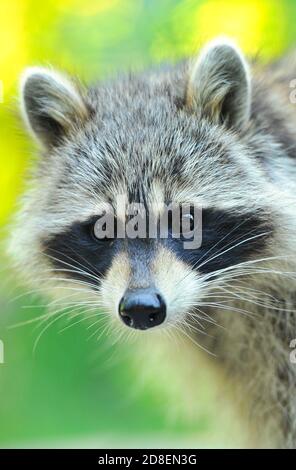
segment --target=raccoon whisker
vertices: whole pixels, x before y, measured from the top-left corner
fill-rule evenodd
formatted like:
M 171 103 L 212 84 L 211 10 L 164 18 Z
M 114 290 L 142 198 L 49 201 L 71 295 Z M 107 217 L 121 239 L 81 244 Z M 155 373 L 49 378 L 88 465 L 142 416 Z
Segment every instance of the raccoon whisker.
M 204 294 L 202 297 L 203 301 L 205 299 L 218 299 L 216 298 L 228 300 L 234 299 L 232 295 L 221 295 L 218 293 L 215 293 L 211 294 Z
M 71 318 L 71 315 L 75 312 L 79 311 L 79 314 L 83 314 L 85 311 L 85 307 L 83 306 L 76 306 L 74 305 L 70 307 L 60 308 L 53 311 L 49 311 L 47 315 L 43 316 L 43 317 L 42 319 L 41 317 L 39 322 L 34 329 L 36 329 L 40 327 L 49 320 L 53 317 L 57 317 L 61 318 L 65 316 L 67 313 Z
M 96 280 L 94 281 L 99 281 L 99 277 L 90 274 L 81 270 L 74 269 L 58 268 L 48 268 L 50 269 L 42 270 L 40 274 L 53 273 L 59 273 L 59 272 L 67 274 L 68 273 L 81 275 L 90 277 L 90 278 Z M 73 279 L 71 278 L 69 277 L 69 279 Z M 74 279 L 72 280 L 76 280 L 78 279 Z M 86 282 L 88 281 L 84 281 L 82 282 Z
M 236 289 L 236 286 L 231 285 L 229 286 L 226 282 L 221 279 L 220 285 L 216 287 L 217 291 L 210 294 L 203 295 L 203 299 L 206 300 L 212 298 L 220 300 L 225 300 L 228 298 L 235 301 L 237 299 L 238 299 L 244 302 L 247 302 L 277 311 L 282 311 L 293 312 L 296 310 L 282 306 L 280 300 L 276 299 L 274 296 L 270 296 L 263 291 L 258 291 L 261 295 L 256 297 L 252 292 L 251 295 L 247 287 L 245 290 L 241 288 Z M 228 295 L 221 295 L 220 291 L 228 293 Z M 229 287 L 230 290 L 226 289 L 226 287 Z M 266 298 L 265 302 L 262 300 Z
M 69 283 L 70 284 L 76 284 L 81 286 L 85 286 L 89 287 L 93 290 L 95 286 L 91 283 L 86 281 L 83 281 L 76 279 L 57 277 L 53 277 L 49 280 L 52 282 L 52 281 Z M 42 281 L 48 281 L 48 278 L 40 278 L 37 280 Z
M 221 302 L 219 298 L 216 298 L 216 302 L 205 302 L 201 303 L 202 306 L 206 306 L 208 307 L 212 306 L 217 306 L 218 304 L 222 307 L 224 307 L 231 310 L 243 313 L 251 314 L 252 315 L 250 311 L 237 307 L 233 307 L 232 305 L 228 305 L 226 302 Z M 233 300 L 235 299 L 230 299 Z
M 208 321 L 209 323 L 209 320 L 205 318 L 203 318 L 200 314 L 196 312 L 195 315 L 190 315 L 190 313 L 186 316 L 190 319 L 189 320 L 195 321 L 193 322 L 197 324 L 204 330 L 205 330 L 205 326 L 201 323 L 201 320 Z M 187 321 L 186 318 L 185 321 Z
M 34 344 L 33 351 L 34 353 L 41 338 L 41 337 L 50 326 L 63 317 L 64 317 L 69 314 L 70 315 L 77 310 L 76 308 L 68 310 L 67 312 L 68 308 L 62 315 L 60 310 L 54 312 L 50 312 L 47 316 L 48 317 L 37 326 L 40 327 L 42 323 L 53 316 L 55 317 L 51 322 L 46 325 L 38 336 Z M 81 308 L 81 305 L 78 309 L 84 309 L 77 314 L 75 314 L 74 317 L 81 315 L 85 315 L 81 321 L 86 320 L 90 318 L 87 314 L 88 312 L 89 314 L 92 309 L 86 309 L 82 306 Z M 76 322 L 76 323 L 69 325 L 58 332 L 60 333 L 64 331 L 75 324 L 80 322 Z M 91 315 L 96 317 L 99 313 L 95 314 L 97 315 Z M 101 315 L 103 313 L 101 312 L 100 312 Z
M 206 259 L 204 262 L 200 263 L 200 262 L 205 256 L 205 255 L 211 251 L 211 249 L 205 254 L 193 265 L 193 269 L 198 269 L 214 259 L 215 259 L 229 251 L 246 242 L 265 235 L 270 232 L 268 232 L 259 234 L 257 234 L 253 237 L 249 237 L 242 240 L 241 240 L 243 236 L 249 235 L 254 232 L 254 229 L 241 236 L 236 238 L 228 243 L 219 250 L 216 251 L 211 257 Z M 217 245 L 225 239 L 225 238 L 230 235 L 228 234 L 221 239 L 219 241 L 216 245 Z M 233 229 L 232 229 L 230 233 L 241 225 L 241 223 L 240 223 Z M 232 245 L 231 244 L 235 242 L 239 242 Z M 228 249 L 225 248 L 229 247 Z
M 231 295 L 232 295 L 234 291 L 235 294 L 240 294 L 242 293 L 252 299 L 257 300 L 262 300 L 262 298 L 268 298 L 268 301 L 274 303 L 279 303 L 279 300 L 272 296 L 267 296 L 269 295 L 265 292 L 261 290 L 251 290 L 244 286 L 232 285 L 228 283 L 230 282 L 222 282 L 221 285 L 221 291 L 226 292 Z M 230 292 L 224 288 L 227 287 L 232 289 L 234 290 Z
M 198 263 L 203 259 L 217 246 L 227 238 L 236 230 L 242 225 L 247 222 L 248 222 L 250 218 L 249 218 L 240 222 L 231 230 L 225 235 L 216 242 L 198 261 Z M 232 243 L 238 241 L 243 237 L 247 235 L 250 235 L 256 229 L 253 229 L 249 231 L 249 232 L 229 241 L 222 249 L 224 249 L 230 245 Z M 219 254 L 219 250 L 217 250 L 214 254 L 214 255 L 218 255 Z
M 81 292 L 85 293 L 84 289 L 80 290 L 81 289 L 70 289 L 75 291 L 73 293 L 56 298 L 52 301 L 47 304 L 47 306 L 69 304 L 67 305 L 76 304 L 83 304 L 87 305 L 91 304 L 99 306 L 102 306 L 103 304 L 99 295 L 99 293 L 97 298 L 91 298 L 91 296 L 88 300 L 84 299 L 81 299 L 81 297 L 77 298 L 77 291 L 80 295 L 80 291 Z M 72 300 L 70 299 L 75 298 Z
M 39 327 L 45 322 L 52 317 L 58 315 L 62 316 L 63 315 L 59 315 L 64 311 L 70 315 L 79 310 L 81 311 L 77 315 L 83 314 L 88 311 L 87 310 L 88 304 L 83 303 L 79 303 L 79 304 L 74 303 L 70 305 L 68 303 L 65 307 L 59 308 L 53 311 L 50 311 L 46 314 L 36 318 L 29 322 L 37 321 L 41 320 L 41 321 L 37 327 L 38 328 Z
M 241 245 L 253 240 L 257 239 L 266 235 L 268 235 L 272 232 L 271 231 L 267 231 L 259 234 L 257 234 L 251 237 L 246 238 L 243 240 L 215 255 L 211 257 L 202 263 L 201 264 L 197 264 L 196 268 L 199 269 L 207 264 L 211 261 L 236 248 Z
M 31 309 L 29 310 L 33 309 L 48 308 L 48 305 L 50 304 L 37 304 L 39 305 L 31 304 L 27 304 L 25 305 L 21 305 L 20 308 L 25 310 L 27 309 Z M 70 306 L 70 303 L 67 303 L 68 306 L 69 304 Z M 63 305 L 61 304 L 63 303 L 59 304 L 59 305 Z M 66 304 L 66 303 L 63 304 L 67 305 Z
M 253 260 L 245 263 L 242 270 L 240 265 L 235 266 L 235 265 L 229 267 L 214 271 L 206 275 L 201 278 L 202 281 L 207 281 L 208 286 L 216 284 L 219 288 L 219 283 L 223 282 L 223 279 L 232 281 L 240 277 L 252 276 L 256 274 L 273 274 L 279 276 L 284 276 L 289 277 L 294 280 L 296 273 L 294 272 L 286 272 L 272 269 L 264 268 L 263 267 L 258 269 L 257 267 L 253 268 L 252 265 L 249 269 L 248 265 L 251 263 L 253 264 L 271 259 L 269 258 L 265 258 L 258 260 Z M 214 275 L 218 279 L 211 279 Z M 223 274 L 223 277 L 217 277 Z M 243 265 L 243 263 L 240 264 Z
M 205 315 L 206 316 L 201 319 L 209 324 L 222 329 L 224 329 L 226 328 L 222 325 L 218 323 L 216 319 L 209 317 L 211 318 L 205 318 L 209 316 L 200 308 L 196 309 L 201 313 Z M 193 314 L 194 316 L 194 313 Z
M 176 325 L 176 324 L 171 326 L 173 327 L 171 328 L 177 329 L 180 333 L 186 337 L 196 346 L 205 352 L 214 357 L 216 357 L 216 354 L 213 353 L 203 346 L 201 345 L 192 338 L 182 327 Z
M 78 302 L 80 301 L 66 302 L 60 302 L 56 299 L 55 303 L 53 304 L 53 301 L 50 302 L 46 304 L 30 305 L 22 305 L 21 308 L 24 309 L 31 309 L 48 308 L 52 306 L 52 305 L 59 306 L 60 306 L 64 305 L 69 307 L 73 305 L 98 305 L 98 307 L 102 306 L 102 304 L 98 301 L 84 301 Z M 64 297 L 68 298 L 69 296 Z
M 239 294 L 242 293 L 247 296 L 253 300 L 258 301 L 262 303 L 264 299 L 264 305 L 270 305 L 275 307 L 277 305 L 281 305 L 281 301 L 273 296 L 268 294 L 267 292 L 260 290 L 253 290 L 243 286 L 242 286 L 238 289 L 234 288 L 234 292 Z M 221 285 L 227 287 L 231 289 L 233 286 L 229 285 L 229 283 L 225 282 Z M 231 294 L 229 295 L 232 295 L 232 291 Z M 257 295 L 254 294 L 259 294 Z
M 99 320 L 97 320 L 92 324 L 88 326 L 88 330 L 89 329 L 99 324 L 103 324 L 99 326 L 101 327 L 95 329 L 95 331 L 88 336 L 87 341 L 88 341 L 93 337 L 96 335 L 97 335 L 101 328 L 103 328 L 104 324 L 104 321 L 107 321 L 107 317 L 102 316 Z
M 119 339 L 123 344 L 127 344 L 129 342 L 130 338 L 134 339 L 135 335 L 136 336 L 133 331 L 128 331 L 128 332 L 127 336 L 126 333 L 124 329 L 122 328 L 118 328 Z M 148 339 L 146 338 L 145 338 L 146 340 Z
M 25 326 L 28 324 L 34 323 L 39 321 L 43 319 L 47 319 L 52 315 L 54 315 L 62 312 L 65 310 L 69 310 L 72 308 L 71 305 L 68 305 L 64 307 L 57 310 L 53 312 L 47 312 L 47 313 L 34 318 L 29 319 L 21 322 L 16 323 L 7 327 L 9 329 L 13 329 L 18 327 Z M 84 306 L 83 305 L 78 308 L 84 308 Z
M 211 335 L 204 331 L 204 326 L 202 330 L 199 328 L 190 323 L 185 320 L 181 324 L 183 328 L 187 328 L 189 331 L 189 332 L 193 331 L 199 333 L 199 334 L 204 335 L 210 337 Z
M 221 287 L 222 290 L 224 290 L 230 294 L 234 297 L 239 299 L 243 301 L 244 302 L 249 302 L 262 307 L 278 311 L 286 311 L 295 312 L 295 309 L 289 309 L 282 307 L 277 307 L 271 304 L 267 303 L 259 302 L 252 299 L 249 299 L 245 297 L 243 297 L 237 293 L 229 291 L 227 291 Z
M 52 285 L 54 286 L 50 286 L 39 288 L 41 287 L 30 290 L 22 293 L 10 300 L 9 299 L 9 303 L 15 302 L 16 301 L 24 297 L 34 294 L 41 294 L 47 291 L 60 290 L 73 290 L 83 292 L 85 293 L 87 291 L 84 289 L 79 289 L 72 287 L 68 286 L 64 286 Z
M 230 285 L 221 278 L 220 286 L 217 286 L 217 292 L 213 292 L 203 295 L 203 299 L 211 298 L 228 299 L 233 299 L 233 291 L 238 295 L 242 293 L 249 296 L 253 300 L 257 300 L 261 301 L 263 297 L 268 297 L 268 301 L 271 302 L 279 303 L 279 300 L 267 295 L 264 291 L 255 291 L 261 294 L 259 295 L 255 295 L 246 288 L 245 290 L 243 286 L 238 287 L 235 285 Z M 224 286 L 231 288 L 232 290 L 231 292 L 225 289 Z M 220 291 L 224 294 L 222 296 Z
M 207 335 L 205 331 L 205 326 L 197 319 L 197 313 L 195 316 L 191 315 L 191 316 L 189 315 L 188 314 L 186 319 L 184 319 L 184 325 L 190 325 L 191 327 L 191 323 L 189 322 L 195 323 L 199 327 L 194 327 L 193 323 L 192 326 L 193 330 L 195 328 L 196 328 L 198 331 L 200 326 L 200 333 L 203 334 Z M 198 316 L 199 319 L 201 317 L 199 316 Z
M 94 322 L 89 325 L 88 325 L 86 329 L 89 330 L 95 326 L 96 325 L 103 322 L 104 321 L 106 321 L 106 317 L 104 316 L 98 319 Z
M 250 267 L 250 268 L 246 267 L 248 268 L 241 270 L 233 268 L 232 272 L 230 272 L 230 274 L 222 276 L 226 279 L 232 280 L 242 276 L 253 276 L 259 274 L 272 274 L 277 276 L 279 275 L 289 277 L 292 279 L 295 277 L 295 271 L 294 273 L 282 271 L 277 271 L 273 269 L 263 268 L 265 267 L 259 268 L 254 268 Z
M 164 340 L 169 342 L 169 344 L 173 343 L 177 350 L 178 348 L 179 350 L 180 344 L 179 342 L 180 338 L 184 341 L 184 339 L 180 334 L 180 333 L 177 329 L 173 329 L 171 325 L 169 325 L 165 328 L 162 328 L 156 331 L 155 334 L 159 335 L 159 338 L 161 342 Z M 144 337 L 146 345 L 149 347 L 149 338 L 150 337 L 146 336 Z
M 284 256 L 271 256 L 255 260 L 250 260 L 239 263 L 236 265 L 229 266 L 225 268 L 218 269 L 211 272 L 202 276 L 202 281 L 206 281 L 214 276 L 216 276 L 224 272 L 238 268 L 246 265 L 247 267 L 251 263 L 257 263 L 267 261 L 275 260 L 284 259 L 288 257 L 288 255 Z M 239 243 L 221 252 L 206 260 L 200 264 L 200 260 L 193 264 L 192 269 L 196 269 L 198 271 L 201 267 L 205 265 L 214 259 L 219 257 L 235 248 L 240 245 L 255 238 L 262 237 L 270 232 L 265 232 L 255 236 L 245 239 Z M 181 280 L 181 282 L 185 281 L 187 277 L 192 273 L 188 272 Z
M 250 275 L 260 273 L 265 273 L 279 275 L 296 275 L 296 272 L 282 271 L 277 270 L 262 266 L 262 267 L 257 268 L 257 266 L 253 267 L 255 264 L 266 261 L 283 259 L 288 258 L 285 256 L 280 256 L 276 257 L 268 257 L 255 260 L 251 260 L 226 268 L 220 272 L 224 272 L 239 269 L 242 265 L 244 269 L 245 265 L 249 270 L 249 272 L 245 271 Z M 250 268 L 248 267 L 251 266 Z M 243 273 L 245 272 L 244 270 Z
M 55 257 L 48 254 L 44 255 L 54 261 L 56 261 L 74 270 L 72 271 L 75 272 L 84 276 L 88 277 L 97 281 L 99 280 L 99 276 L 101 276 L 101 273 L 97 272 L 96 274 L 95 272 L 91 273 L 87 270 L 86 271 L 85 266 L 81 265 L 81 268 L 78 267 L 68 262 L 67 262 Z M 57 270 L 65 271 L 66 268 L 52 268 L 48 268 L 49 273 L 51 269 L 54 271 L 59 271 Z M 46 272 L 48 270 L 42 270 Z
M 90 262 L 83 257 L 80 253 L 76 252 L 70 247 L 69 247 L 73 253 L 81 258 L 83 262 L 84 262 L 88 265 L 86 268 L 85 264 L 80 263 L 76 260 L 68 255 L 65 255 L 64 253 L 57 250 L 52 250 L 57 253 L 67 257 L 70 261 L 72 261 L 77 264 L 83 268 L 78 271 L 83 275 L 86 275 L 93 278 L 98 282 L 101 276 L 102 278 L 102 274 L 98 269 L 94 270 L 93 267 Z M 55 258 L 56 261 L 58 261 L 75 269 L 77 269 L 77 266 L 70 264 L 72 263 L 67 263 L 63 261 L 58 258 Z
M 65 296 L 61 299 L 57 299 L 48 303 L 45 307 L 49 310 L 49 313 L 52 313 L 53 309 L 56 308 L 58 309 L 53 311 L 57 311 L 66 308 L 71 308 L 78 307 L 85 308 L 95 306 L 99 309 L 102 305 L 98 302 L 94 301 L 86 301 L 88 300 L 80 301 L 76 300 L 70 301 L 70 300 L 73 296 L 74 295 Z M 61 303 L 60 300 L 64 300 Z
M 195 313 L 195 315 L 191 315 L 193 314 L 189 311 L 188 310 L 187 317 L 193 318 L 192 319 L 198 324 L 199 324 L 200 327 L 204 329 L 205 328 L 199 320 L 203 319 L 202 318 L 198 313 Z M 184 319 L 185 323 L 187 321 L 185 315 Z
M 208 307 L 222 308 L 223 309 L 236 312 L 241 313 L 247 316 L 254 318 L 259 316 L 247 310 L 231 306 L 217 302 L 208 302 L 210 303 L 206 303 L 202 304 L 203 306 Z
M 47 253 L 45 255 L 55 261 L 61 262 L 63 264 L 75 269 L 77 269 L 77 268 L 76 264 L 78 264 L 82 268 L 83 272 L 89 272 L 84 270 L 86 269 L 85 265 L 74 259 L 68 255 L 58 250 L 52 249 L 51 250 L 51 251 L 66 258 L 72 262 L 76 263 L 74 265 L 51 255 Z M 91 267 L 91 269 L 87 268 L 92 275 L 97 276 L 97 273 L 90 264 L 87 260 L 83 260 Z M 81 257 L 78 252 L 77 254 L 72 250 L 74 253 Z M 101 275 L 101 273 L 98 274 Z
M 75 305 L 69 309 L 69 317 L 67 320 L 71 321 L 81 314 L 85 314 L 91 309 L 86 306 L 75 306 Z M 52 317 L 53 313 L 51 311 L 49 312 Z M 59 313 L 56 311 L 54 311 L 54 314 Z
M 37 337 L 34 343 L 33 350 L 33 354 L 35 354 L 36 350 L 41 338 L 44 334 L 50 327 L 64 316 L 70 314 L 67 311 L 63 313 L 58 315 L 56 314 L 54 319 L 47 324 L 42 330 Z M 43 320 L 42 324 L 44 322 Z
M 179 348 L 179 346 L 178 339 L 180 342 L 180 340 L 184 341 L 184 339 L 178 329 L 172 330 L 169 328 L 162 331 L 162 333 L 167 337 L 169 341 L 174 341 L 176 345 L 177 348 Z
M 85 289 L 81 289 L 72 287 L 64 287 L 64 290 L 71 291 L 72 293 L 63 296 L 58 298 L 56 298 L 52 301 L 48 303 L 48 306 L 55 305 L 59 305 L 60 301 L 64 301 L 67 299 L 71 299 L 77 297 L 78 294 L 83 293 L 85 296 Z M 101 304 L 101 301 L 98 294 L 98 299 L 82 300 L 80 300 L 80 296 L 78 300 L 74 300 L 74 302 L 79 302 L 87 304 L 92 303 L 99 305 Z
M 275 307 L 274 305 L 267 303 L 265 304 L 258 299 L 260 301 L 257 301 L 252 298 L 250 299 L 246 297 L 242 297 L 238 292 L 237 295 L 231 293 L 231 295 L 227 297 L 225 296 L 216 295 L 212 296 L 204 296 L 203 298 L 206 302 L 209 298 L 210 299 L 216 300 L 223 303 L 229 300 L 234 301 L 238 299 L 242 301 L 243 303 L 247 302 L 260 306 L 268 308 L 274 310 L 283 311 L 284 309 L 279 307 Z
M 201 313 L 201 315 L 199 315 L 199 317 L 201 320 L 216 324 L 217 323 L 216 320 L 209 315 L 200 308 L 200 304 L 198 304 L 198 306 L 193 307 L 192 312 L 190 312 L 189 310 L 188 315 L 191 315 L 195 317 L 197 312 Z
M 267 292 L 260 290 L 252 288 L 248 286 L 246 286 L 244 281 L 239 280 L 235 283 L 242 285 L 243 288 L 249 290 L 247 291 L 256 292 L 262 294 L 262 292 L 265 296 L 269 297 L 274 300 L 278 301 L 278 299 L 271 294 Z
M 106 324 L 106 328 L 102 331 L 97 339 L 98 342 L 100 338 L 101 338 L 103 334 L 110 338 L 112 332 L 111 327 L 112 329 L 112 325 L 111 322 L 109 322 Z
M 139 336 L 137 335 L 136 331 L 131 330 L 128 335 L 126 343 L 134 343 L 138 340 Z
M 113 326 L 111 321 L 109 321 L 107 325 L 108 327 L 105 334 L 110 338 L 112 338 L 113 332 L 114 331 Z
M 111 346 L 114 346 L 120 342 L 125 335 L 125 333 L 123 329 L 121 328 L 116 328 L 116 330 L 114 332 L 114 337 L 112 341 L 111 342 Z
M 49 317 L 49 313 L 46 313 L 46 314 L 39 316 L 38 317 L 27 320 L 20 322 L 7 326 L 7 329 L 12 329 L 28 325 L 29 324 L 37 322 L 44 318 L 48 318 Z M 65 310 L 64 308 L 63 310 Z
M 100 325 L 100 327 L 95 329 L 95 331 L 88 336 L 87 341 L 88 341 L 92 338 L 97 335 L 100 330 L 101 330 L 101 334 L 96 338 L 98 342 L 106 330 L 108 326 L 108 324 L 107 322 L 105 326 L 103 321 L 107 321 L 109 317 L 102 315 L 102 317 L 97 320 L 91 325 L 89 325 L 89 329 L 96 325 L 97 324 L 103 323 L 103 325 Z
M 92 265 L 91 264 L 82 254 L 78 252 L 73 250 L 71 246 L 70 245 L 70 250 L 76 255 L 78 255 L 80 259 L 84 262 L 91 268 L 90 270 L 95 276 L 97 272 L 98 272 L 101 277 L 102 275 L 103 274 L 99 272 L 94 270 Z M 85 268 L 84 264 L 78 263 L 79 264 L 83 267 Z M 71 260 L 75 262 L 75 260 L 73 259 Z
M 295 274 L 296 273 L 292 273 L 267 269 L 263 269 L 257 270 L 259 269 L 251 270 L 246 270 L 235 272 L 235 269 L 232 270 L 234 271 L 226 276 L 224 274 L 223 278 L 220 278 L 221 284 L 222 284 L 224 278 L 224 283 L 226 282 L 225 281 L 229 281 L 233 282 L 235 280 L 239 277 L 243 277 L 252 276 L 260 274 L 272 274 L 278 276 L 289 277 L 289 278 L 294 280 Z M 276 303 L 280 302 L 275 299 Z M 230 287 L 232 290 L 232 284 Z M 282 308 L 279 309 L 282 310 Z M 263 295 L 264 297 L 264 292 Z
M 211 277 L 211 276 L 238 269 L 241 267 L 245 267 L 246 266 L 248 267 L 261 262 L 271 261 L 278 260 L 282 260 L 288 258 L 288 255 L 285 255 L 281 256 L 271 256 L 253 260 L 249 260 L 230 266 L 216 270 L 204 276 L 203 275 L 203 280 L 207 280 L 207 278 Z M 264 270 L 266 273 L 266 269 L 270 272 L 276 273 L 276 274 L 280 273 L 280 271 L 270 270 L 267 268 L 262 267 L 260 270 Z M 255 269 L 257 269 L 256 267 L 255 265 Z
M 181 318 L 183 319 L 179 319 L 175 322 L 175 326 L 176 325 L 182 328 L 185 327 L 191 327 L 191 323 L 190 325 L 186 318 Z M 201 330 L 193 325 L 192 326 L 192 330 L 198 331 L 200 333 L 206 336 L 208 336 L 208 335 L 205 331 Z
M 87 315 L 81 319 L 78 320 L 63 328 L 58 332 L 61 333 L 78 324 L 82 322 L 91 318 L 100 316 L 105 314 L 102 312 L 98 312 L 95 314 Z M 89 309 L 88 309 L 81 313 L 91 313 L 89 312 L 93 311 L 97 309 L 94 307 Z M 79 315 L 76 314 L 75 317 Z M 101 318 L 100 319 L 101 321 Z
M 44 291 L 50 289 L 47 287 L 48 288 L 44 287 L 46 288 L 37 288 L 23 292 L 23 293 L 16 296 L 8 301 L 8 303 L 12 303 L 18 300 L 19 300 L 24 297 L 34 294 L 38 294 L 44 292 Z
M 118 330 L 118 334 L 121 336 L 118 336 L 118 343 L 119 341 L 123 342 L 120 344 L 128 344 L 132 341 L 133 341 L 135 337 L 135 333 L 131 330 L 124 334 L 125 333 L 123 329 L 124 328 L 119 328 Z
M 215 319 L 214 319 L 208 315 L 198 307 L 194 307 L 192 310 L 192 312 L 188 312 L 187 315 L 193 319 L 195 320 L 197 314 L 200 321 L 204 321 L 210 324 L 212 324 L 216 326 L 220 326 Z M 196 313 L 197 311 L 198 313 L 198 314 Z

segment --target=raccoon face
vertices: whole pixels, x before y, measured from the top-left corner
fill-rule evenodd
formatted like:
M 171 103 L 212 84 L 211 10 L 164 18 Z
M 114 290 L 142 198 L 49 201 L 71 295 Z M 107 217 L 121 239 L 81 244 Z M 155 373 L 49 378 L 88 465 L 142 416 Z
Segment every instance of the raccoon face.
M 250 78 L 247 64 L 235 46 L 226 41 L 212 43 L 204 49 L 196 62 L 183 64 L 169 70 L 159 70 L 137 76 L 126 77 L 85 91 L 77 84 L 55 72 L 44 69 L 29 69 L 22 78 L 22 112 L 29 128 L 44 150 L 32 188 L 29 192 L 15 232 L 13 250 L 17 259 L 35 282 L 67 288 L 72 287 L 78 297 L 85 294 L 113 318 L 128 327 L 141 330 L 172 325 L 183 322 L 186 315 L 192 315 L 220 278 L 237 266 L 247 262 L 266 251 L 272 228 L 263 191 L 264 179 L 242 138 L 250 118 Z M 159 236 L 159 222 L 169 205 L 179 208 L 180 232 L 175 236 L 170 210 L 167 217 L 166 236 Z M 196 227 L 201 235 L 201 244 L 185 246 L 185 242 L 194 240 Z M 156 223 L 156 231 L 152 237 L 147 227 L 152 218 Z M 127 222 L 132 225 L 134 237 L 126 234 Z M 187 220 L 187 232 L 181 224 Z M 125 236 L 118 236 L 123 226 Z M 134 213 L 130 208 L 139 205 Z M 139 237 L 139 224 L 143 230 Z

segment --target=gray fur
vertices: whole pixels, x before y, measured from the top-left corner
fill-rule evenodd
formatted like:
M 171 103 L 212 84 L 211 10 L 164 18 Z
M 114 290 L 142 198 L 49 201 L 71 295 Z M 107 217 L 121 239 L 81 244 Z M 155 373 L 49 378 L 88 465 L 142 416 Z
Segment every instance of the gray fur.
M 54 71 L 36 67 L 27 70 L 22 79 L 21 88 L 21 97 L 22 101 L 21 106 L 24 119 L 34 135 L 40 143 L 46 146 L 50 146 L 57 143 L 57 139 L 63 137 L 69 130 L 75 128 L 75 124 L 79 119 L 83 121 L 87 116 L 87 110 L 78 89 L 70 80 Z
M 205 283 L 203 275 L 195 272 L 166 249 L 161 248 L 149 265 L 150 275 L 165 297 L 169 307 L 169 325 L 182 321 L 210 293 L 221 307 L 204 306 L 213 321 L 223 325 L 225 330 L 204 320 L 204 325 L 214 338 L 201 337 L 202 344 L 218 356 L 221 367 L 236 396 L 243 404 L 245 421 L 250 421 L 252 433 L 258 432 L 255 442 L 257 446 L 296 447 L 296 366 L 289 361 L 289 343 L 296 335 L 295 295 L 296 233 L 296 160 L 295 137 L 296 111 L 289 101 L 289 83 L 296 73 L 296 67 L 288 60 L 263 69 L 258 64 L 253 65 L 251 86 L 247 64 L 235 47 L 228 43 L 208 47 L 195 66 L 190 60 L 171 67 L 153 69 L 137 75 L 123 76 L 116 80 L 98 84 L 82 92 L 75 91 L 73 103 L 68 95 L 64 106 L 65 89 L 60 93 L 52 93 L 52 85 L 47 82 L 42 100 L 43 111 L 68 129 L 56 145 L 52 133 L 48 136 L 39 125 L 41 116 L 29 107 L 37 87 L 40 93 L 40 75 L 34 86 L 35 76 L 28 75 L 23 86 L 24 113 L 35 134 L 45 145 L 46 150 L 24 199 L 12 235 L 11 251 L 19 271 L 23 273 L 29 284 L 39 285 L 41 280 L 56 293 L 55 286 L 63 284 L 48 271 L 51 267 L 50 260 L 43 253 L 44 240 L 48 240 L 70 227 L 72 223 L 85 220 L 98 213 L 101 202 L 113 201 L 116 194 L 126 193 L 133 194 L 140 188 L 147 200 L 159 199 L 201 203 L 206 207 L 230 210 L 243 218 L 246 212 L 264 212 L 273 222 L 274 229 L 266 247 L 251 260 L 254 264 L 240 266 L 220 274 L 215 282 Z M 135 281 L 131 271 L 136 262 L 145 264 L 146 260 L 134 253 L 134 262 L 130 263 L 126 253 L 122 252 L 114 260 L 97 295 L 85 286 L 86 296 L 98 296 L 106 312 L 117 321 L 116 306 L 125 288 Z M 228 96 L 226 120 L 220 120 L 223 103 Z M 230 297 L 225 308 L 220 305 L 227 292 Z
M 243 126 L 247 123 L 249 118 L 251 97 L 250 92 L 250 74 L 248 65 L 238 50 L 231 42 L 219 39 L 211 42 L 204 50 L 195 64 L 192 71 L 188 86 L 187 96 L 188 104 L 194 107 L 199 116 L 208 116 L 213 122 L 222 123 L 225 121 L 231 126 L 239 128 Z

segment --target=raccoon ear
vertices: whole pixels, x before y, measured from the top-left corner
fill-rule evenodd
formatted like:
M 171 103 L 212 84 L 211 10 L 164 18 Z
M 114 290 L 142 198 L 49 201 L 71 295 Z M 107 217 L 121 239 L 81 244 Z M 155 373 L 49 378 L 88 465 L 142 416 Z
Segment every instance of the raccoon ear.
M 189 81 L 187 92 L 187 104 L 191 107 L 201 116 L 205 116 L 217 123 L 226 123 L 229 127 L 242 128 L 247 122 L 250 116 L 251 94 L 250 75 L 249 66 L 237 46 L 229 40 L 224 38 L 212 41 L 202 50 L 196 62 L 193 67 Z
M 21 79 L 21 109 L 24 120 L 36 139 L 45 147 L 51 147 L 55 145 L 79 122 L 86 119 L 88 114 L 87 107 L 80 92 L 77 88 L 68 78 L 57 72 L 44 68 L 35 67 L 26 69 Z

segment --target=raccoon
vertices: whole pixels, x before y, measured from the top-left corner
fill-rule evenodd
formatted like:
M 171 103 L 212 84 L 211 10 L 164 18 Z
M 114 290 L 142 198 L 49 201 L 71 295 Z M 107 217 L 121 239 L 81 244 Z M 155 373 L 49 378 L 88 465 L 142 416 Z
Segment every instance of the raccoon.
M 296 61 L 293 55 L 268 65 L 247 61 L 237 46 L 228 38 L 218 38 L 205 46 L 196 59 L 186 59 L 176 64 L 158 66 L 143 72 L 127 74 L 88 87 L 54 70 L 40 67 L 26 69 L 21 80 L 21 109 L 24 121 L 40 147 L 40 159 L 21 204 L 11 236 L 10 250 L 18 270 L 30 285 L 43 289 L 45 294 L 60 298 L 69 305 L 79 301 L 92 302 L 123 335 L 132 330 L 141 338 L 156 331 L 183 331 L 198 344 L 223 376 L 257 447 L 296 447 L 296 368 L 290 359 L 290 343 L 296 336 L 295 292 L 296 234 L 295 198 L 296 192 L 296 111 L 291 99 L 291 85 L 296 73 Z M 149 216 L 153 212 L 157 219 L 169 203 L 202 207 L 202 244 L 197 248 L 184 249 L 184 236 L 174 237 L 170 220 L 167 237 L 118 237 L 116 231 L 100 238 L 96 236 L 96 223 L 110 208 L 114 208 L 117 196 L 124 196 L 128 204 L 141 203 Z M 115 214 L 115 226 L 129 218 L 124 204 Z M 194 224 L 194 215 L 190 208 L 186 217 Z

